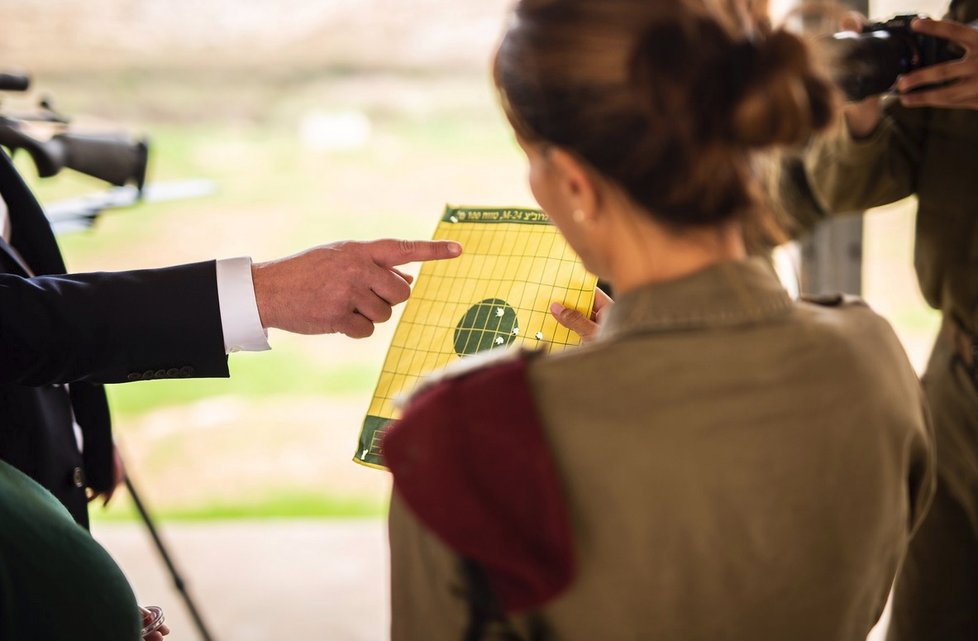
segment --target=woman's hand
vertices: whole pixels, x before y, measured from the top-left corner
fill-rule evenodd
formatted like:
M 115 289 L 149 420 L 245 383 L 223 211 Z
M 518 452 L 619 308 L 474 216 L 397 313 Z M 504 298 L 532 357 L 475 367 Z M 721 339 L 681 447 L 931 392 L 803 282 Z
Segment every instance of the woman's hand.
M 142 641 L 163 641 L 163 637 L 169 634 L 169 627 L 164 623 L 159 626 L 158 629 L 149 633 L 142 637 Z M 154 612 L 142 607 L 139 607 L 142 619 L 142 624 L 144 627 L 148 625 L 153 621 L 155 616 Z
M 969 109 L 978 109 L 978 30 L 967 25 L 947 20 L 915 19 L 911 24 L 911 28 L 918 33 L 944 38 L 956 44 L 965 51 L 962 59 L 929 66 L 904 75 L 897 82 L 901 104 L 907 107 L 931 107 Z M 915 88 L 929 85 L 946 83 L 946 86 L 911 93 L 907 93 Z
M 578 334 L 584 342 L 588 342 L 596 337 L 597 331 L 602 318 L 606 312 L 613 305 L 613 301 L 601 288 L 595 288 L 595 299 L 592 313 L 590 317 L 586 317 L 577 310 L 567 308 L 557 302 L 552 303 L 550 307 L 551 313 L 559 324 Z

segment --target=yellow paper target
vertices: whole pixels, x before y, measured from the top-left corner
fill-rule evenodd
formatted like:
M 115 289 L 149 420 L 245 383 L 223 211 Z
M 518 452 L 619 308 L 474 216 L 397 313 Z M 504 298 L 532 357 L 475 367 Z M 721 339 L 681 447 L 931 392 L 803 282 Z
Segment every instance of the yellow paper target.
M 354 461 L 383 468 L 381 443 L 384 426 L 398 416 L 393 399 L 412 391 L 425 375 L 465 356 L 489 349 L 520 345 L 549 352 L 580 343 L 579 337 L 557 323 L 548 310 L 554 300 L 589 315 L 594 301 L 595 277 L 589 273 L 543 212 L 531 209 L 447 207 L 434 233 L 435 240 L 457 240 L 465 247 L 460 258 L 424 263 L 395 333 L 363 425 Z

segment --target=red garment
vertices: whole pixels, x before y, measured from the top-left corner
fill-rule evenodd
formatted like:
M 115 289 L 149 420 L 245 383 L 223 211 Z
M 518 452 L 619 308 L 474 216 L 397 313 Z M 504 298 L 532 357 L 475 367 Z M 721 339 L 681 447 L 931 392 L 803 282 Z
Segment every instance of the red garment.
M 384 441 L 385 462 L 393 474 L 396 489 L 420 521 L 458 554 L 480 563 L 505 614 L 538 607 L 569 586 L 575 575 L 572 539 L 560 483 L 527 383 L 527 358 L 519 358 L 442 381 L 415 397 L 402 418 L 388 432 Z

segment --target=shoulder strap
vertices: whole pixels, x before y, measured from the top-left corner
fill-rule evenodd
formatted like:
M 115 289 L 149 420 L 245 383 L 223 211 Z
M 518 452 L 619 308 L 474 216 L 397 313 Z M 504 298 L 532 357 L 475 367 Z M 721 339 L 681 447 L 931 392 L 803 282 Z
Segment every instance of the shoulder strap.
M 478 562 L 504 613 L 533 611 L 569 587 L 575 575 L 572 537 L 560 479 L 530 391 L 526 359 L 517 359 L 444 381 L 418 395 L 384 437 L 384 457 L 401 497 L 422 524 L 460 556 Z
M 65 273 L 65 267 L 53 233 L 40 205 L 16 170 L 7 154 L 0 150 L 0 190 L 7 205 L 11 223 L 11 245 L 16 248 L 23 260 L 37 275 L 60 274 Z

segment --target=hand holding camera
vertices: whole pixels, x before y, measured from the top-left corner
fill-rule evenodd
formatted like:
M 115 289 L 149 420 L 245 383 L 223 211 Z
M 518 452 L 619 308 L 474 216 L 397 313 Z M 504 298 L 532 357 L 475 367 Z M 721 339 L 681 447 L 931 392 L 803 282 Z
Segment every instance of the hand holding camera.
M 934 20 L 918 15 L 899 15 L 882 22 L 867 24 L 862 16 L 851 14 L 842 21 L 841 31 L 832 37 L 832 46 L 836 48 L 837 81 L 844 94 L 852 101 L 846 108 L 845 114 L 850 133 L 855 139 L 867 137 L 874 131 L 882 117 L 881 103 L 883 96 L 895 91 L 902 105 L 907 107 L 978 108 L 978 28 L 946 20 Z
M 854 101 L 888 92 L 893 89 L 899 78 L 914 71 L 961 58 L 962 52 L 951 40 L 921 32 L 918 27 L 926 18 L 913 14 L 898 15 L 882 22 L 861 24 L 861 19 L 851 14 L 845 22 L 849 28 L 833 35 L 831 41 L 836 59 L 838 84 L 849 99 Z
M 901 103 L 907 107 L 933 107 L 978 109 L 978 30 L 972 26 L 944 20 L 915 19 L 910 26 L 914 31 L 927 37 L 942 39 L 953 44 L 964 52 L 960 58 L 920 68 L 904 75 L 897 82 Z

